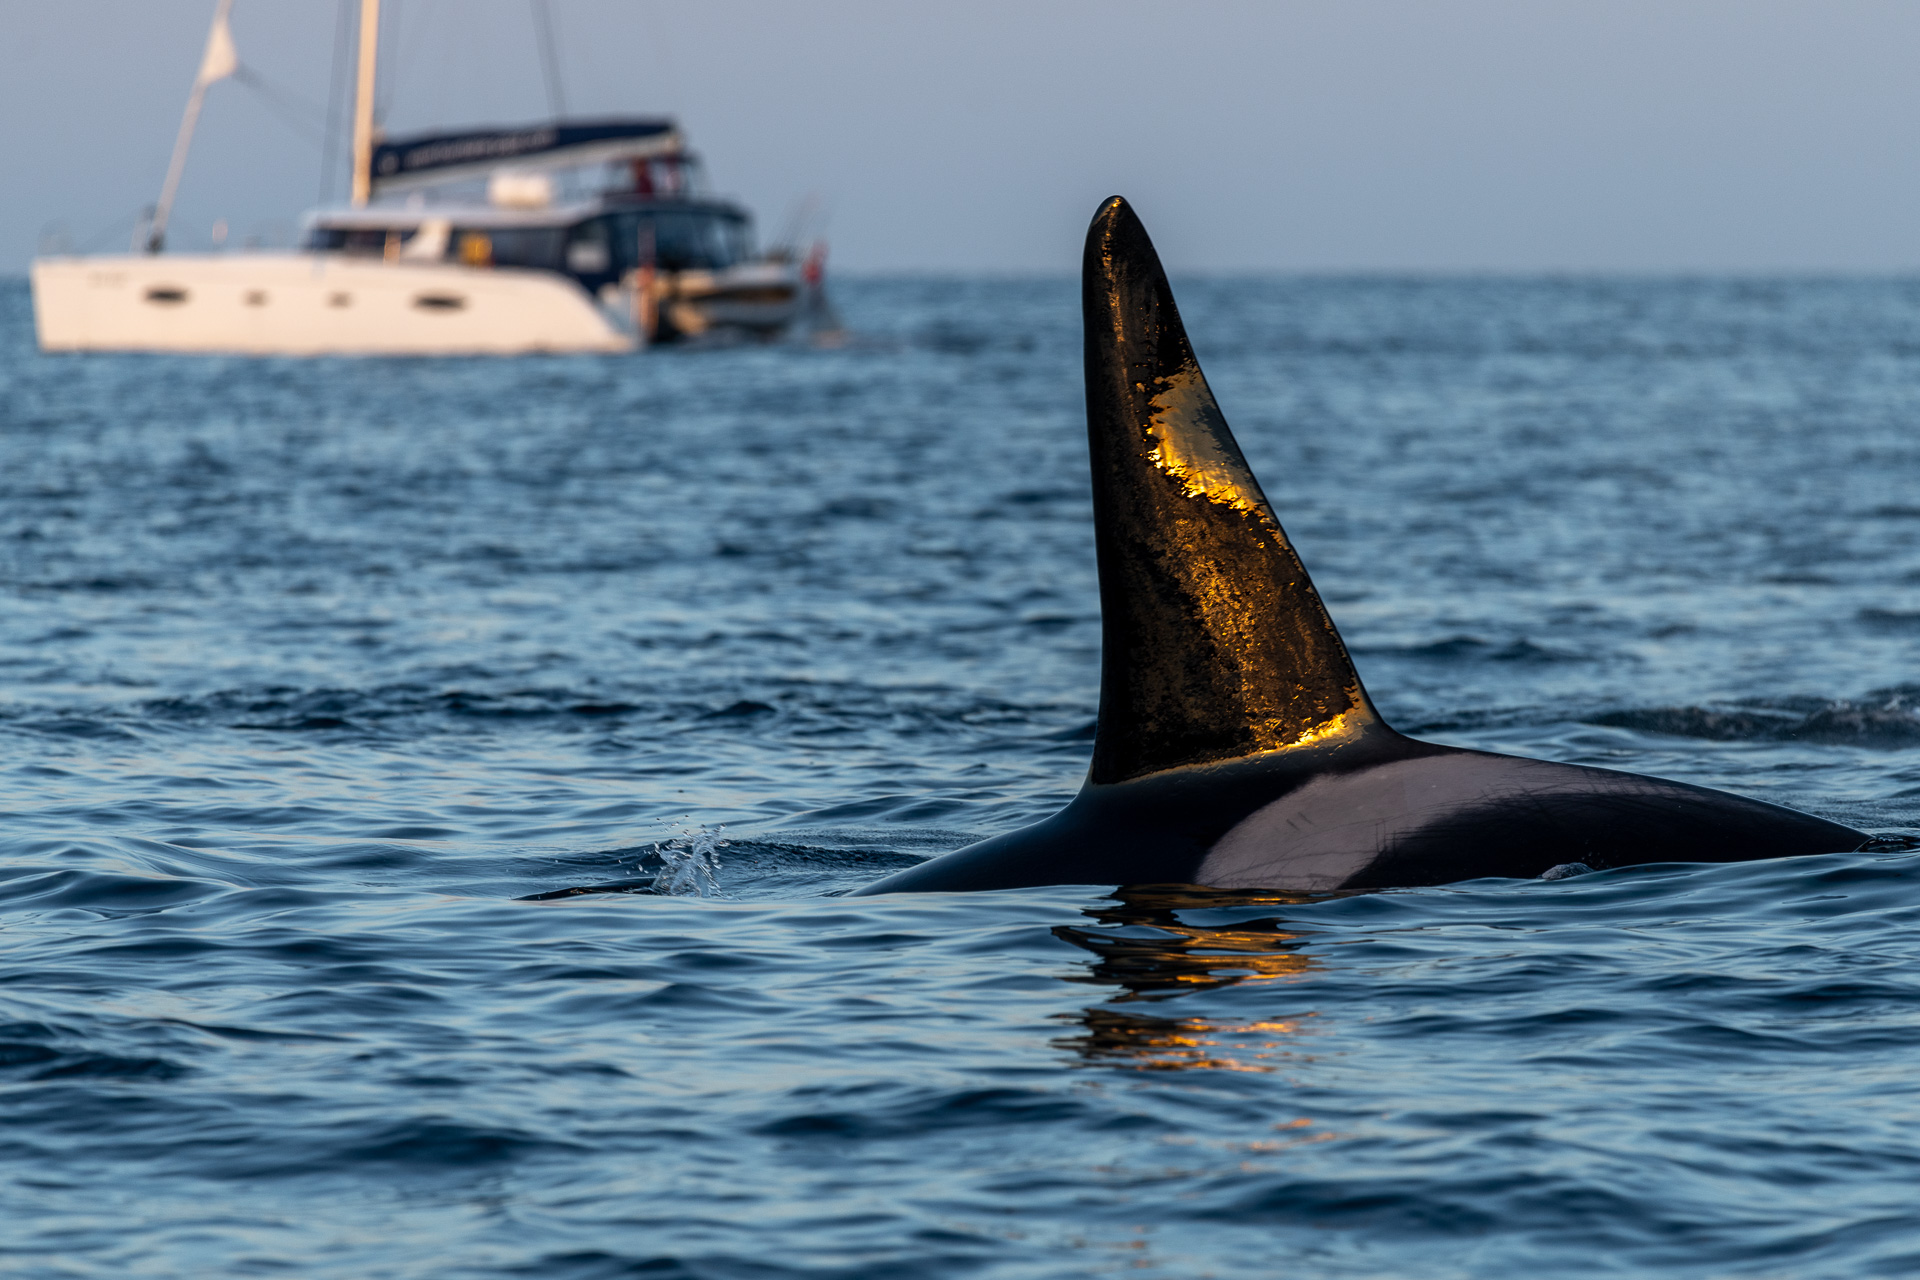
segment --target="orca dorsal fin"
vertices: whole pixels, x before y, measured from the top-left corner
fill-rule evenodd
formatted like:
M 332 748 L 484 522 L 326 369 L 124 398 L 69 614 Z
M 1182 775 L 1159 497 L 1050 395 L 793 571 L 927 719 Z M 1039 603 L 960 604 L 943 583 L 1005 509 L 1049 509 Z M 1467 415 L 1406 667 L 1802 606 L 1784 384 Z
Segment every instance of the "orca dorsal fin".
M 1090 783 L 1114 783 L 1180 766 L 1215 763 L 1311 744 L 1350 739 L 1381 725 L 1333 623 L 1233 438 L 1192 352 L 1163 269 L 1143 226 L 1125 201 L 1115 196 L 1102 204 L 1089 230 L 1083 265 L 1086 391 L 1103 627 L 1101 696 Z

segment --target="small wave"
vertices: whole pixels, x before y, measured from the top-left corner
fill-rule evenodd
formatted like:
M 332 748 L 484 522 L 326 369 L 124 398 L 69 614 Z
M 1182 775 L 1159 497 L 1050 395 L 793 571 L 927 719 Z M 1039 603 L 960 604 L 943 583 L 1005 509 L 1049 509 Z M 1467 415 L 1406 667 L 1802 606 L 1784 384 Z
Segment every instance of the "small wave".
M 68 1079 L 154 1080 L 163 1081 L 175 1079 L 188 1074 L 190 1068 L 163 1058 L 155 1057 L 130 1058 L 107 1053 L 78 1052 L 66 1054 L 51 1053 L 40 1068 L 27 1074 L 27 1079 L 38 1082 Z M 0 1046 L 1 1054 L 7 1046 Z
M 965 843 L 973 834 L 945 835 L 931 841 L 925 853 L 902 852 L 899 845 L 916 843 L 916 833 L 895 831 L 872 833 L 870 837 L 844 827 L 821 832 L 821 842 L 806 844 L 755 839 L 726 841 L 728 872 L 722 888 L 727 899 L 786 898 L 805 892 L 841 893 L 856 884 L 873 880 Z M 613 878 L 552 888 L 521 895 L 518 901 L 555 901 L 594 895 L 672 896 L 659 883 L 667 868 L 661 844 L 594 855 L 594 860 L 607 867 Z M 847 841 L 857 845 L 868 837 L 879 847 L 847 847 Z M 642 874 L 618 874 L 629 869 Z
M 597 894 L 630 894 L 653 895 L 658 892 L 654 886 L 654 877 L 644 879 L 609 882 L 600 884 L 575 886 L 525 895 L 516 900 L 523 901 L 550 901 Z
M 770 704 L 755 700 L 743 699 L 738 700 L 726 707 L 709 713 L 709 718 L 741 718 L 774 712 L 777 709 Z
M 887 716 L 941 731 L 954 724 L 973 727 L 1059 722 L 1061 707 L 1003 700 L 977 691 L 929 687 L 883 690 L 852 683 L 774 678 L 743 688 L 731 681 L 687 690 L 672 698 L 648 697 L 649 691 L 570 686 L 486 688 L 490 673 L 480 671 L 443 684 L 401 683 L 355 688 L 264 685 L 101 705 L 84 714 L 51 715 L 34 705 L 0 706 L 0 720 L 24 732 L 71 738 L 140 740 L 145 732 L 160 728 L 220 728 L 254 732 L 412 734 L 429 727 L 462 731 L 491 724 L 528 723 L 554 728 L 660 725 L 735 729 L 746 724 L 777 723 L 796 735 L 866 731 Z M 1061 624 L 1044 616 L 1027 623 L 1041 629 Z
M 1085 501 L 1089 495 L 1084 491 L 1064 488 L 1028 488 L 1011 491 L 1003 495 L 1000 500 L 1005 503 L 1020 506 L 1042 504 L 1064 501 Z
M 1682 707 L 1619 710 L 1586 717 L 1587 723 L 1648 733 L 1722 741 L 1794 741 L 1895 749 L 1920 746 L 1920 717 L 1899 706 L 1863 707 L 1840 703 L 1801 715 L 1781 711 Z
M 157 699 L 140 704 L 136 713 L 156 719 L 187 723 L 212 723 L 240 729 L 294 730 L 376 725 L 383 721 L 440 715 L 462 719 L 589 718 L 631 714 L 644 709 L 635 703 L 594 697 L 577 690 L 561 688 L 490 692 L 458 687 L 436 689 L 421 685 L 401 684 L 362 689 L 302 689 L 279 686 L 219 691 L 201 696 Z
M 1834 707 L 1808 715 L 1794 736 L 1800 740 L 1888 747 L 1920 747 L 1920 718 L 1901 708 Z
M 463 1169 L 478 1165 L 510 1163 L 530 1154 L 576 1150 L 575 1145 L 513 1129 L 486 1127 L 440 1117 L 425 1117 L 405 1121 L 342 1144 L 324 1163 L 347 1168 L 369 1164 L 393 1164 Z
M 982 331 L 968 330 L 949 325 L 940 325 L 927 328 L 913 337 L 914 345 L 942 354 L 967 356 L 979 353 L 993 342 L 992 336 Z
M 809 1108 L 759 1125 L 754 1131 L 765 1136 L 810 1140 L 868 1140 L 898 1137 L 920 1137 L 933 1132 L 1009 1126 L 1045 1126 L 1071 1121 L 1087 1114 L 1088 1108 L 1078 1101 L 1049 1091 L 988 1088 L 928 1094 L 887 1105 L 862 1104 L 848 1107 Z M 861 1095 L 865 1090 L 857 1086 L 848 1092 Z
M 851 496 L 831 500 L 822 505 L 815 514 L 814 519 L 846 519 L 875 520 L 886 519 L 896 508 L 896 504 L 889 499 L 867 496 Z
M 1394 656 L 1431 661 L 1541 665 L 1588 661 L 1584 655 L 1537 644 L 1523 637 L 1517 638 L 1505 644 L 1497 644 L 1475 636 L 1460 634 L 1440 640 L 1416 645 L 1355 647 L 1354 652 L 1369 655 Z
M 0 1025 L 0 1081 L 39 1083 L 67 1080 L 128 1080 L 169 1081 L 188 1074 L 193 1069 L 173 1059 L 149 1053 L 120 1053 L 61 1043 L 80 1034 L 72 1027 L 56 1027 L 41 1023 L 14 1022 Z
M 18 726 L 30 732 L 56 737 L 103 740 L 136 741 L 137 736 L 123 727 L 100 718 L 63 716 L 17 721 Z
M 145 876 L 64 869 L 20 876 L 0 883 L 0 911 L 78 909 L 115 915 L 159 911 L 230 891 L 231 886 L 173 877 Z
M 543 1255 L 529 1264 L 506 1269 L 500 1274 L 536 1277 L 540 1280 L 628 1280 L 632 1277 L 643 1276 L 656 1280 L 697 1280 L 716 1273 L 703 1266 L 691 1264 L 669 1254 L 636 1253 L 629 1255 L 593 1249 Z M 752 1264 L 757 1273 L 776 1278 L 786 1269 L 757 1256 Z

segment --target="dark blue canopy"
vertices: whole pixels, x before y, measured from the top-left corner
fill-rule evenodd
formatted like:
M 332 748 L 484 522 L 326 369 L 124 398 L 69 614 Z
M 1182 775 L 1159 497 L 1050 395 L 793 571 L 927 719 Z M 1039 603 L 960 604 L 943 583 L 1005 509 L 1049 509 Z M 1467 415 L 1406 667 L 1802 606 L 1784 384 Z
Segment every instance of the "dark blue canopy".
M 546 169 L 667 154 L 679 150 L 682 142 L 673 120 L 628 118 L 591 121 L 565 121 L 511 128 L 416 136 L 383 142 L 373 150 L 371 179 L 374 188 L 391 190 L 481 175 L 500 167 Z

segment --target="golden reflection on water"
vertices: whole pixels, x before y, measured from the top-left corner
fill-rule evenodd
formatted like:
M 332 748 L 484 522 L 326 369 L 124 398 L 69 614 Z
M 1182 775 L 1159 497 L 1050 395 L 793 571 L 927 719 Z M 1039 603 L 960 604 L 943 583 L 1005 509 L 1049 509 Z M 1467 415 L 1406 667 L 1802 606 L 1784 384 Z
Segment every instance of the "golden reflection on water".
M 1274 1060 L 1297 1057 L 1291 1039 L 1249 1038 L 1260 1034 L 1292 1037 L 1298 1030 L 1298 1020 L 1283 1022 L 1222 1023 L 1198 1018 L 1179 1020 L 1093 1006 L 1077 1015 L 1065 1014 L 1056 1016 L 1081 1024 L 1083 1033 L 1056 1038 L 1055 1047 L 1071 1050 L 1089 1062 L 1135 1069 L 1167 1071 L 1202 1069 L 1263 1073 L 1277 1069 Z
M 1195 1069 L 1270 1072 L 1284 1060 L 1301 1056 L 1297 1044 L 1312 1011 L 1237 1023 L 1200 1016 L 1182 1018 L 1121 1007 L 1135 1002 L 1168 1000 L 1192 993 L 1243 984 L 1293 982 L 1310 973 L 1319 962 L 1298 950 L 1306 939 L 1277 919 L 1253 919 L 1218 927 L 1190 924 L 1178 915 L 1183 909 L 1306 902 L 1307 895 L 1224 892 L 1189 886 L 1154 886 L 1119 890 L 1112 901 L 1086 910 L 1097 926 L 1057 925 L 1053 933 L 1097 957 L 1084 971 L 1063 975 L 1069 981 L 1122 988 L 1106 1003 L 1058 1017 L 1079 1024 L 1078 1033 L 1054 1040 L 1056 1047 L 1071 1050 L 1090 1063 L 1163 1071 Z

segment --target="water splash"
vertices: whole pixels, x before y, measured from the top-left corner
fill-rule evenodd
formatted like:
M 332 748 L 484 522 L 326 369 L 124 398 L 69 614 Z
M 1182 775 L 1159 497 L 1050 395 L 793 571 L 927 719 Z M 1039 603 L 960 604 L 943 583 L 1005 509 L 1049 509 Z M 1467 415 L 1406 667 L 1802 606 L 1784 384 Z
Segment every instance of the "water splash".
M 702 824 L 681 831 L 676 837 L 656 845 L 655 850 L 662 858 L 663 866 L 653 882 L 654 891 L 663 895 L 709 897 L 719 896 L 721 891 L 717 876 L 720 860 L 718 851 L 730 843 L 721 838 L 725 830 L 724 824 L 710 831 Z

